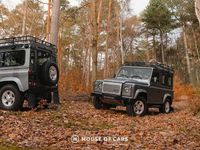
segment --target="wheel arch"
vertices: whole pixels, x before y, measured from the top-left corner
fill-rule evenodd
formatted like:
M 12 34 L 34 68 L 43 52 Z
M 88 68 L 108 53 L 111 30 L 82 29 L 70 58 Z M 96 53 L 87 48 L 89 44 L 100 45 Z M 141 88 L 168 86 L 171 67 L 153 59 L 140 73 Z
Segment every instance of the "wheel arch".
M 8 77 L 10 78 L 4 78 L 0 80 L 0 87 L 5 86 L 3 85 L 11 84 L 17 87 L 20 92 L 23 92 L 27 91 L 24 89 L 20 80 L 16 78 L 12 78 Z
M 140 89 L 136 90 L 134 97 L 134 99 L 137 99 L 139 97 L 144 97 L 147 101 L 147 91 L 143 89 Z
M 163 103 L 165 103 L 166 100 L 169 99 L 171 104 L 172 102 L 172 95 L 168 93 L 164 95 L 163 99 Z

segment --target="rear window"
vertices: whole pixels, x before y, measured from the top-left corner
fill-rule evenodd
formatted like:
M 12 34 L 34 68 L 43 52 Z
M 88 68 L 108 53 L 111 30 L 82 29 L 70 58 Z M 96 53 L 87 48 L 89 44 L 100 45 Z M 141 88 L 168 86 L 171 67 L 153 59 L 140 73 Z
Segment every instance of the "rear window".
M 19 50 L 21 51 L 14 51 L 4 52 L 0 52 L 0 67 L 6 67 L 19 66 L 23 66 L 25 63 L 25 51 L 23 50 Z
M 163 74 L 162 77 L 162 85 L 170 87 L 172 86 L 172 77 L 169 75 Z
M 45 62 L 50 60 L 51 57 L 49 56 L 51 56 L 49 52 L 42 51 L 38 51 L 37 54 L 37 56 L 38 64 L 41 65 Z

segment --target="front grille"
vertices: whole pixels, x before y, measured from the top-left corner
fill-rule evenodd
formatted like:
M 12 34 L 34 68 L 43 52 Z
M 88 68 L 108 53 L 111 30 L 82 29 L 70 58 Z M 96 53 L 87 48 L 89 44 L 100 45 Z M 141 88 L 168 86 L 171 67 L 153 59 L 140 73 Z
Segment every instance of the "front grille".
M 109 94 L 120 95 L 121 93 L 121 83 L 103 83 L 103 93 Z

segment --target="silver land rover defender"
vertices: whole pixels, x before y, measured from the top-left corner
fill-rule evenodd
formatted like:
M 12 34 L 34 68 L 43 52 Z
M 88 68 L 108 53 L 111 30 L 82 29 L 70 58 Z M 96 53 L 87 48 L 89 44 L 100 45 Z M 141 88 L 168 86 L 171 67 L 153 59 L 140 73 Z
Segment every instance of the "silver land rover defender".
M 115 77 L 111 79 L 97 80 L 94 84 L 94 90 L 92 94 L 93 98 L 93 104 L 96 109 L 116 107 L 117 106 L 125 106 L 127 111 L 128 115 L 136 115 L 141 116 L 145 115 L 149 107 L 155 107 L 159 108 L 160 112 L 165 113 L 169 113 L 173 108 L 171 107 L 173 99 L 173 70 L 171 67 L 158 63 L 134 62 L 130 62 L 124 64 L 119 70 Z
M 46 99 L 49 104 L 53 99 L 54 103 L 59 103 L 58 85 L 59 73 L 57 62 L 57 50 L 55 46 L 49 43 L 31 36 L 21 36 L 23 37 L 18 37 L 2 39 L 0 41 L 0 108 L 8 110 L 20 110 L 23 106 L 24 100 L 28 100 L 29 107 L 36 107 L 40 99 Z

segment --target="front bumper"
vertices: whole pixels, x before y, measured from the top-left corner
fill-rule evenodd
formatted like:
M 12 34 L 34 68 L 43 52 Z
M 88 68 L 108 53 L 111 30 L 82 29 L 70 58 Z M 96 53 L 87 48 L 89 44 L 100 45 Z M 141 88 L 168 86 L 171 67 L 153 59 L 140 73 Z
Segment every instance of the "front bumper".
M 91 96 L 100 98 L 103 103 L 112 104 L 116 105 L 125 106 L 126 104 L 131 102 L 132 100 L 132 98 L 130 98 L 119 96 L 107 94 L 99 93 L 91 93 Z

